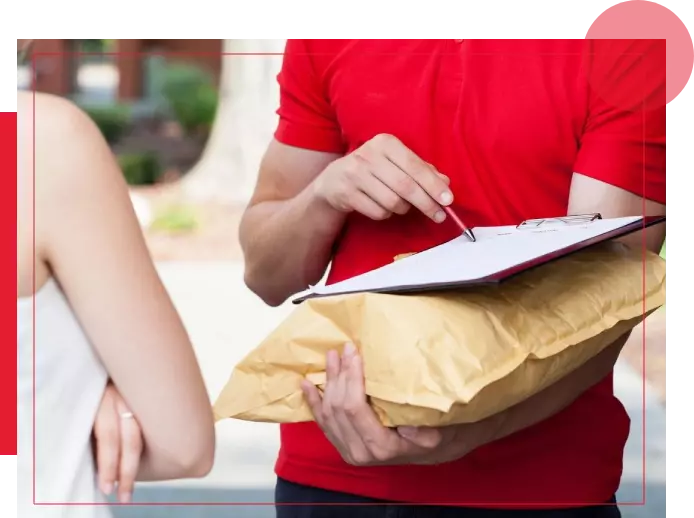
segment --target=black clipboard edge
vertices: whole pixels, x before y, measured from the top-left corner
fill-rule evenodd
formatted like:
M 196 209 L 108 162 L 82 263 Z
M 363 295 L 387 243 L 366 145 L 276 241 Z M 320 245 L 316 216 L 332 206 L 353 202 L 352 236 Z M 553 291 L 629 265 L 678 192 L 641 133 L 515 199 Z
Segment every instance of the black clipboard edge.
M 587 239 L 565 248 L 525 262 L 492 275 L 477 279 L 452 283 L 437 283 L 422 285 L 397 286 L 367 291 L 360 290 L 326 294 L 310 293 L 292 300 L 295 305 L 311 299 L 363 293 L 409 294 L 448 291 L 471 286 L 497 285 L 504 281 L 523 273 L 561 258 L 568 256 L 604 242 L 623 237 L 635 232 L 661 223 L 666 220 L 666 215 L 660 216 L 647 216 L 621 227 L 592 238 Z

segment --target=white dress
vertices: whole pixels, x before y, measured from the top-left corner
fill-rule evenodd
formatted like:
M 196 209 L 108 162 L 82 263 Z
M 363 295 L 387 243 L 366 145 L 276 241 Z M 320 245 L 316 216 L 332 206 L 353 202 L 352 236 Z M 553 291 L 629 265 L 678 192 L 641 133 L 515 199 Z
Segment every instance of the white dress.
M 106 518 L 111 516 L 104 498 L 97 487 L 90 439 L 94 420 L 107 380 L 107 373 L 85 335 L 59 285 L 52 278 L 32 297 L 19 298 L 17 310 L 18 438 L 18 517 L 23 518 Z M 32 358 L 35 345 L 35 392 Z M 32 413 L 35 409 L 35 437 L 33 437 Z M 99 503 L 103 505 L 54 505 Z M 35 299 L 35 321 L 32 315 L 32 307 Z M 35 344 L 33 339 L 33 319 L 35 323 Z

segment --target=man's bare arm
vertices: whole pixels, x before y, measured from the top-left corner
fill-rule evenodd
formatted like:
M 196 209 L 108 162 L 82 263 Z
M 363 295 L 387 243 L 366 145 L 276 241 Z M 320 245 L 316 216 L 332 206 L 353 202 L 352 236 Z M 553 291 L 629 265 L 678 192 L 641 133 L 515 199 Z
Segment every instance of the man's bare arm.
M 241 223 L 240 238 L 246 261 L 245 283 L 269 305 L 280 305 L 287 297 L 319 281 L 330 261 L 333 245 L 348 213 L 356 212 L 376 221 L 406 213 L 412 206 L 437 223 L 444 221 L 447 215 L 441 207 L 453 203 L 453 196 L 448 187 L 448 179 L 416 155 L 393 135 L 379 134 L 345 157 L 294 148 L 272 141 L 264 158 L 256 191 Z
M 332 246 L 344 222 L 344 215 L 331 209 L 328 205 L 320 202 L 312 193 L 312 182 L 338 155 L 290 147 L 273 140 L 269 146 L 262 161 L 256 188 L 249 205 L 242 218 L 240 226 L 240 240 L 246 264 L 245 281 L 249 288 L 268 304 L 277 306 L 293 294 L 320 280 L 330 261 Z
M 649 216 L 665 215 L 665 205 L 646 199 L 616 187 L 580 174 L 574 173 L 571 186 L 568 214 L 594 213 L 599 212 L 605 218 L 636 216 L 644 215 Z M 660 253 L 665 237 L 665 223 L 646 228 L 645 237 L 646 248 L 655 253 Z M 643 246 L 644 234 L 640 231 L 624 237 L 620 240 L 631 247 L 639 248 Z

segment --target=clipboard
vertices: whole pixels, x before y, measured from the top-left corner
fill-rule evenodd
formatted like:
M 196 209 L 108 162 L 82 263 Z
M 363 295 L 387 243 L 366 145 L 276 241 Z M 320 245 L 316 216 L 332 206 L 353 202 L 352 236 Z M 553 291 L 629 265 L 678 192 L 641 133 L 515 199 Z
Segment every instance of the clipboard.
M 338 285 L 348 283 L 352 286 L 357 286 L 362 278 L 373 278 L 386 270 L 386 277 L 396 269 L 393 263 L 328 287 L 322 289 L 334 290 L 327 293 L 316 292 L 313 288 L 292 300 L 295 305 L 310 299 L 367 292 L 372 293 L 405 294 L 447 291 L 476 286 L 497 285 L 519 274 L 607 241 L 623 237 L 634 232 L 665 222 L 666 216 L 653 216 L 626 218 L 603 219 L 601 213 L 590 213 L 560 217 L 533 219 L 526 220 L 515 226 L 474 229 L 478 239 L 478 243 L 454 240 L 418 253 L 401 260 L 397 268 L 401 273 L 410 268 L 415 269 L 424 264 L 424 260 L 411 260 L 420 256 L 428 255 L 432 260 L 431 265 L 436 266 L 434 255 L 439 248 L 448 247 L 447 254 L 441 251 L 449 263 L 453 260 L 458 262 L 473 252 L 479 255 L 484 253 L 483 249 L 462 248 L 460 245 L 471 247 L 479 246 L 485 239 L 480 240 L 481 230 L 489 230 L 500 229 L 498 236 L 513 235 L 515 241 L 507 246 L 517 246 L 527 242 L 541 242 L 544 238 L 538 238 L 538 234 L 562 233 L 564 229 L 588 229 L 587 236 L 584 240 L 580 232 L 573 233 L 575 240 L 563 246 L 553 248 L 549 244 L 553 238 L 548 236 L 544 248 L 551 251 L 534 256 L 528 251 L 524 251 L 528 259 L 483 275 L 472 278 L 450 278 L 440 282 L 423 282 L 393 283 L 366 289 L 348 289 L 340 290 Z M 490 250 L 504 246 L 503 240 L 490 245 Z

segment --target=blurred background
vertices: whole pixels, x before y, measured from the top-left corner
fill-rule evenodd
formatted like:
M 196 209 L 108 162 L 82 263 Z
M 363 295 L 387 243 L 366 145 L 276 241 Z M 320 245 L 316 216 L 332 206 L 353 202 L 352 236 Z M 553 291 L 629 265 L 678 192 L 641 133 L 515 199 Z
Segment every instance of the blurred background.
M 155 262 L 193 340 L 211 399 L 217 398 L 234 365 L 291 311 L 290 305 L 269 309 L 244 287 L 242 257 L 238 241 L 238 221 L 254 187 L 261 156 L 275 128 L 278 97 L 277 79 L 285 40 L 34 40 L 35 59 L 18 63 L 17 88 L 32 89 L 70 98 L 92 117 L 111 147 L 131 188 L 131 197 Z M 273 502 L 273 469 L 279 441 L 276 425 L 228 420 L 218 423 L 217 456 L 212 473 L 203 480 L 140 484 L 133 499 L 141 503 L 187 503 L 183 506 L 142 506 L 113 508 L 117 517 L 272 517 L 272 506 L 196 506 L 189 503 Z M 645 362 L 641 327 L 634 331 L 615 372 L 615 389 L 632 418 L 632 429 L 625 457 L 623 484 L 617 497 L 620 502 L 643 501 L 644 450 L 646 457 L 646 506 L 629 505 L 622 508 L 624 518 L 665 516 L 665 311 L 664 307 L 646 320 Z M 645 415 L 643 403 L 643 374 L 646 378 Z M 647 440 L 643 448 L 644 414 Z

